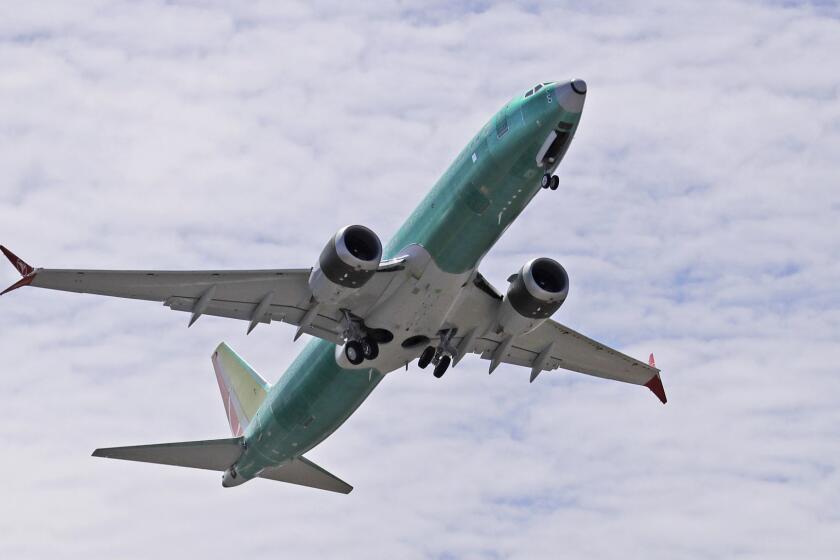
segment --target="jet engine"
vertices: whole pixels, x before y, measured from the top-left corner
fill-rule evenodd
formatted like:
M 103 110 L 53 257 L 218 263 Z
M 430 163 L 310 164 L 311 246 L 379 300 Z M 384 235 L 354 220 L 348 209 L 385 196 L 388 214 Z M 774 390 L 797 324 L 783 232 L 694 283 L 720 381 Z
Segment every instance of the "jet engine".
M 551 258 L 536 258 L 526 263 L 519 272 L 509 278 L 509 287 L 501 305 L 497 316 L 498 332 L 513 336 L 517 336 L 532 331 L 558 310 L 567 297 L 569 286 L 569 278 L 564 268 Z
M 364 285 L 372 277 L 379 266 L 382 255 L 382 247 L 379 238 L 369 228 L 359 225 L 349 225 L 339 230 L 327 243 L 320 255 L 317 266 L 313 268 L 309 278 L 309 286 L 316 301 L 328 305 L 337 305 Z

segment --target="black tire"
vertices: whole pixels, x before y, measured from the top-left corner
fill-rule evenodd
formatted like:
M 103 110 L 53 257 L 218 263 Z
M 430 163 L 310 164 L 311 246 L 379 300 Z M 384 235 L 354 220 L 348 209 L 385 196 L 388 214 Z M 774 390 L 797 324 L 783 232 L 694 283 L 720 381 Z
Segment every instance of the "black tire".
M 433 375 L 437 378 L 442 377 L 448 368 L 451 362 L 450 356 L 446 355 L 441 358 L 441 359 L 434 369 Z
M 364 359 L 364 355 L 362 345 L 356 341 L 348 341 L 345 345 L 344 352 L 347 359 L 352 365 L 360 365 Z
M 372 360 L 376 359 L 379 354 L 379 345 L 375 341 L 370 338 L 365 337 L 361 342 L 362 351 L 364 358 L 368 360 Z
M 551 178 L 549 188 L 552 190 L 557 190 L 557 189 L 559 185 L 559 177 L 555 175 L 554 174 Z
M 552 179 L 552 176 L 547 173 L 542 176 L 541 183 L 541 187 L 545 189 L 549 187 L 551 183 Z
M 424 350 L 419 359 L 417 364 L 421 369 L 425 369 L 431 362 L 434 357 L 435 353 L 435 347 L 429 346 Z

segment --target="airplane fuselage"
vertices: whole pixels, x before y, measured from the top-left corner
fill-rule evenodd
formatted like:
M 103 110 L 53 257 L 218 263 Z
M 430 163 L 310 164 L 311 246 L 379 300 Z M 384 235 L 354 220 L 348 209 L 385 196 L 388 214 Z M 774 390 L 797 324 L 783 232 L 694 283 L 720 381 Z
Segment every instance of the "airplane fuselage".
M 442 329 L 462 327 L 449 321 L 460 301 L 463 286 L 474 276 L 480 261 L 539 191 L 543 173 L 552 173 L 570 143 L 579 122 L 585 95 L 585 84 L 564 82 L 542 85 L 537 92 L 511 100 L 472 139 L 385 247 L 383 258 L 405 257 L 405 278 L 391 294 L 373 308 L 365 320 L 369 326 L 387 329 L 396 335 L 392 343 L 382 345 L 378 358 L 352 367 L 332 342 L 320 339 L 310 341 L 271 390 L 244 434 L 246 449 L 235 467 L 240 482 L 256 476 L 262 469 L 290 461 L 316 446 L 348 419 L 388 372 L 398 369 L 417 357 L 424 347 L 408 344 L 414 336 L 437 340 Z M 562 151 L 551 161 L 538 161 L 553 130 L 557 132 L 559 123 L 566 135 Z

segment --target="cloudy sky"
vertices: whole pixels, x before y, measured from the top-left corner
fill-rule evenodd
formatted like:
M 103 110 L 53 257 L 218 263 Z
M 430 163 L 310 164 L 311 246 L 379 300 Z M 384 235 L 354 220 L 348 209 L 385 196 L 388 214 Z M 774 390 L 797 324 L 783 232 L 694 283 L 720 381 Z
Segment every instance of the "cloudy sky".
M 560 172 L 561 190 L 541 193 L 481 266 L 496 285 L 533 256 L 551 256 L 565 264 L 573 287 L 557 319 L 642 359 L 654 350 L 670 400 L 664 407 L 645 389 L 556 371 L 528 384 L 528 371 L 504 366 L 488 377 L 485 362 L 469 358 L 439 381 L 416 368 L 389 376 L 351 419 L 309 457 L 356 486 L 347 497 L 262 480 L 223 490 L 217 473 L 92 459 L 95 447 L 223 437 L 229 433 L 208 356 L 223 339 L 274 382 L 301 347 L 289 326 L 260 327 L 246 339 L 244 323 L 207 317 L 187 331 L 188 317 L 153 304 L 25 289 L 0 298 L 0 457 L 0 556 L 20 558 L 276 557 L 489 559 L 555 557 L 636 558 L 834 558 L 840 545 L 840 159 L 840 8 L 828 2 L 619 2 L 427 3 L 296 3 L 84 2 L 0 3 L 0 240 L 35 266 L 98 268 L 243 268 L 310 267 L 328 236 L 346 223 L 363 223 L 388 239 L 465 143 L 507 99 L 541 81 L 584 77 L 590 86 L 581 126 Z M 17 280 L 10 266 L 0 269 L 2 284 Z

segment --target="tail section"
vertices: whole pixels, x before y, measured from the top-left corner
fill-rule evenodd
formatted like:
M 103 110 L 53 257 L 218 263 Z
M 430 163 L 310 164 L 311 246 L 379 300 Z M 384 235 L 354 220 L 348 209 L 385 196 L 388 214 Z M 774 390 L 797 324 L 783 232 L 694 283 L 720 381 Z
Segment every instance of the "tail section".
M 230 348 L 222 342 L 213 353 L 212 360 L 233 438 L 107 448 L 96 449 L 92 456 L 218 471 L 224 473 L 222 483 L 224 487 L 236 486 L 256 477 L 294 484 L 346 494 L 352 491 L 352 486 L 302 456 L 295 457 L 280 466 L 267 466 L 248 476 L 244 476 L 239 472 L 238 461 L 250 461 L 243 455 L 246 450 L 243 434 L 270 390 L 270 385 Z
M 225 472 L 222 485 L 226 487 L 235 486 L 248 481 L 237 475 L 236 463 L 244 453 L 243 437 L 222 439 L 95 449 L 92 456 Z M 278 481 L 345 494 L 349 493 L 354 488 L 342 480 L 304 457 L 300 456 L 281 466 L 265 468 L 256 475 L 261 478 Z
M 222 342 L 213 353 L 212 360 L 223 402 L 232 434 L 237 437 L 242 435 L 268 393 L 270 385 L 226 344 Z

